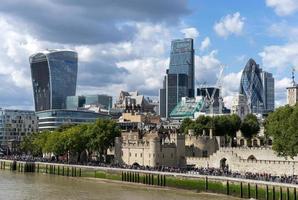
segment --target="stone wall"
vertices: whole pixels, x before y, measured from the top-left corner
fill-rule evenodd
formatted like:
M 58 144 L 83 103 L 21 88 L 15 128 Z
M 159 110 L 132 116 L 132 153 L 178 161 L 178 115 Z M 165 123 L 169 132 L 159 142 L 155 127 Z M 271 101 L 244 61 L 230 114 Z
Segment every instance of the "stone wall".
M 205 158 L 187 157 L 186 159 L 188 165 L 194 165 L 197 167 L 208 167 L 221 168 L 223 164 L 228 165 L 230 170 L 237 172 L 243 173 L 247 172 L 258 173 L 269 173 L 272 175 L 289 175 L 298 174 L 298 162 L 294 160 L 290 161 L 285 160 L 284 158 L 278 157 L 274 154 L 273 150 L 269 148 L 221 148 L 221 149 L 209 157 Z M 251 159 L 253 155 L 255 159 Z

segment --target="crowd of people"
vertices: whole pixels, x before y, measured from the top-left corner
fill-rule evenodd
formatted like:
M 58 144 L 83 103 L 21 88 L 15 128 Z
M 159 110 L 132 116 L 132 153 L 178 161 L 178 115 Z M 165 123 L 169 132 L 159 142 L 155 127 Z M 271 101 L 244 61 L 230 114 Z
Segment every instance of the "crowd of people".
M 298 175 L 286 176 L 288 175 L 278 176 L 272 175 L 268 173 L 254 173 L 250 172 L 242 173 L 229 170 L 228 165 L 222 168 L 203 167 L 199 168 L 191 167 L 182 168 L 161 166 L 157 167 L 142 166 L 135 164 L 136 165 L 114 164 L 108 164 L 100 162 L 89 162 L 80 165 L 94 166 L 103 167 L 115 168 L 128 169 L 140 170 L 153 171 L 167 172 L 174 173 L 180 173 L 197 175 L 216 176 L 233 177 L 231 178 L 247 179 L 263 181 L 274 182 L 294 184 L 298 184 Z M 34 157 L 25 155 L 21 156 L 22 155 L 11 155 L 9 156 L 1 156 L 1 159 L 14 160 L 20 161 L 35 162 L 42 162 L 61 163 L 68 164 L 64 161 L 57 161 L 52 158 L 48 158 Z

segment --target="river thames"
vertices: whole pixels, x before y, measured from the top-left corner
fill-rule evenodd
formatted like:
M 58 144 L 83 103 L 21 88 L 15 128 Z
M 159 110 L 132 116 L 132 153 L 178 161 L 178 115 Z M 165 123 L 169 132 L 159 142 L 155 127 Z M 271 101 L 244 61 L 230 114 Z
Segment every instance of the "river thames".
M 209 194 L 201 194 L 189 191 L 169 189 L 150 187 L 142 185 L 138 185 L 125 183 L 121 183 L 108 181 L 83 178 L 77 178 L 58 176 L 45 174 L 29 173 L 24 174 L 15 172 L 5 171 L 0 171 L 0 199 L 7 200 L 76 200 L 98 200 L 96 199 L 105 200 L 181 200 L 208 200 L 212 200 L 219 199 L 226 200 L 235 198 L 225 196 Z

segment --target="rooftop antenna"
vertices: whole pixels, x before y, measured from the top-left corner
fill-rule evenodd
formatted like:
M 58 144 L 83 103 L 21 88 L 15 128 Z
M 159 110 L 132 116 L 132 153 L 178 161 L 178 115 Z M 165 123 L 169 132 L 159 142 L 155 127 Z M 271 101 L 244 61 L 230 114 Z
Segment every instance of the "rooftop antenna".
M 295 80 L 295 67 L 293 67 L 292 70 L 292 86 L 295 86 L 296 85 Z

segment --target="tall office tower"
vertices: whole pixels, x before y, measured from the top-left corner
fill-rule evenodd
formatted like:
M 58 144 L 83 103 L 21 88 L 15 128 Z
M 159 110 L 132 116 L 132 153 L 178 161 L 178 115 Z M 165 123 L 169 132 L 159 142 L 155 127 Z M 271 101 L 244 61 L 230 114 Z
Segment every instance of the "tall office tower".
M 167 119 L 170 115 L 170 114 L 172 111 L 180 101 L 182 98 L 183 97 L 188 97 L 189 88 L 188 85 L 188 76 L 185 74 L 169 74 L 167 75 L 166 88 L 166 109 Z
M 161 117 L 169 118 L 170 114 L 175 107 L 181 99 L 183 97 L 194 97 L 194 90 L 195 80 L 194 76 L 195 72 L 194 67 L 194 58 L 193 39 L 189 38 L 183 39 L 173 40 L 171 44 L 171 51 L 169 69 L 167 69 L 166 76 L 164 77 L 163 86 L 159 93 L 160 97 L 160 113 Z
M 264 93 L 263 97 L 264 103 L 264 110 L 266 113 L 274 111 L 275 105 L 275 94 L 274 83 L 274 79 L 272 73 L 266 72 L 267 71 L 262 71 L 261 76 L 263 88 L 263 93 Z
M 264 97 L 261 75 L 262 70 L 260 69 L 258 64 L 252 59 L 249 59 L 242 73 L 239 93 L 242 94 L 246 97 L 249 107 L 249 111 L 252 113 L 263 113 L 264 107 L 264 102 L 263 95 Z
M 167 114 L 166 116 L 166 77 L 165 75 L 163 82 L 163 88 L 159 90 L 159 114 L 161 118 L 166 118 Z
M 193 43 L 193 39 L 189 38 L 185 38 L 187 39 L 181 39 L 173 40 L 171 44 L 171 48 L 170 63 L 168 74 L 184 74 L 188 76 L 188 92 L 187 97 L 194 97 L 195 86 L 195 81 L 194 60 L 194 54 Z
M 76 52 L 68 50 L 47 50 L 44 52 L 40 52 L 30 56 L 29 60 L 30 64 L 32 81 L 34 95 L 35 111 L 39 111 L 55 109 L 62 109 L 66 107 L 65 103 L 67 96 L 74 96 L 76 92 L 76 88 L 78 65 L 78 57 Z

